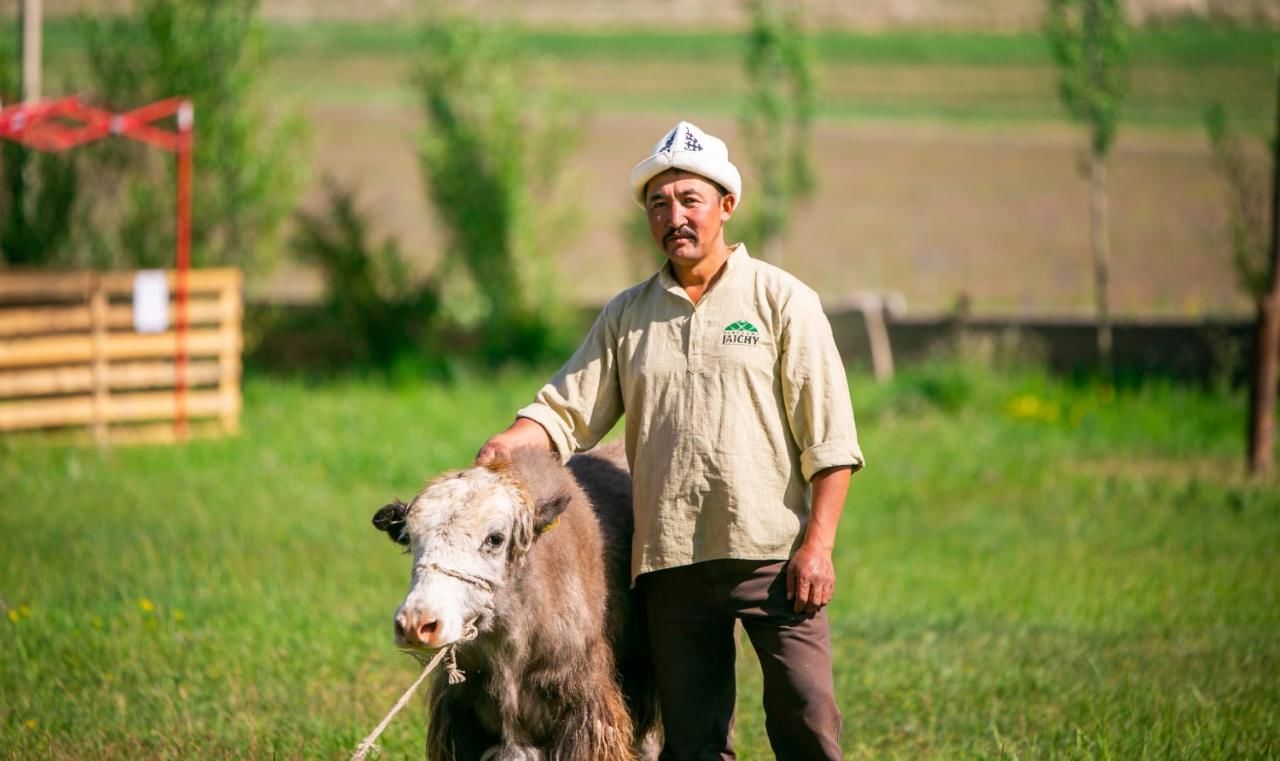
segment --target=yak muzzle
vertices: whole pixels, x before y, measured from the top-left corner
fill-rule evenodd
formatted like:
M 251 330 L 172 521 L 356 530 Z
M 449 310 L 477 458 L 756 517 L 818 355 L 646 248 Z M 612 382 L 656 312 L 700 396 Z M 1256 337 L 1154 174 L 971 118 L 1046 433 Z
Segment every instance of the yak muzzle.
M 444 628 L 438 618 L 429 614 L 419 613 L 413 614 L 402 611 L 395 617 L 394 624 L 395 642 L 398 647 L 432 649 L 441 647 L 448 643 L 444 641 Z

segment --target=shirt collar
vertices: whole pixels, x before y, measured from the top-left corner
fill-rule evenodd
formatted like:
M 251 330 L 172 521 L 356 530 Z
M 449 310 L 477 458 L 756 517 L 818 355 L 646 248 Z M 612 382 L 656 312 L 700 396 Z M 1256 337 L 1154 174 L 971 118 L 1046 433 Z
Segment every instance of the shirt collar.
M 726 261 L 718 278 L 707 291 L 716 289 L 735 272 L 740 269 L 745 261 L 751 258 L 744 243 L 739 242 L 732 246 L 730 255 Z M 662 266 L 657 274 L 658 284 L 666 291 L 684 300 L 689 301 L 688 295 L 673 275 L 671 263 L 668 259 Z

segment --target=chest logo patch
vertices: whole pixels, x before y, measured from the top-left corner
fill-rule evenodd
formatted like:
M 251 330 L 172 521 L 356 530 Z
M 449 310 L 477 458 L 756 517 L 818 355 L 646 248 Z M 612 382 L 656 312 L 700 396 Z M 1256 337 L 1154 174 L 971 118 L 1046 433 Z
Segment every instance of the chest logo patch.
M 759 329 L 748 321 L 740 320 L 726 326 L 722 334 L 722 344 L 757 345 L 760 340 Z

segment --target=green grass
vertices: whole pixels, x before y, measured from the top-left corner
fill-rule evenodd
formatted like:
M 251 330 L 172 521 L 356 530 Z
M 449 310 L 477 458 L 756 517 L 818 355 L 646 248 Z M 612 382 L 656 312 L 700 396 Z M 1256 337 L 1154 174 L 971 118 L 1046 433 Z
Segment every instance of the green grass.
M 1069 384 L 1032 373 L 937 365 L 910 372 L 889 388 L 853 379 L 868 469 L 856 477 L 839 535 L 837 595 L 831 609 L 848 758 L 1149 758 L 1156 759 L 1275 758 L 1280 747 L 1280 488 L 1244 480 L 1238 468 L 1242 397 L 1155 383 L 1127 391 Z M 462 378 L 450 385 L 338 380 L 325 383 L 249 378 L 242 436 L 172 448 L 79 449 L 25 437 L 0 439 L 0 744 L 10 758 L 344 758 L 410 682 L 417 667 L 390 646 L 390 617 L 407 584 L 407 560 L 367 524 L 371 513 L 391 496 L 407 496 L 437 471 L 465 464 L 485 435 L 503 425 L 543 378 L 539 373 Z M 742 759 L 768 758 L 754 659 L 742 655 L 737 738 Z M 388 758 L 420 757 L 424 734 L 420 699 L 383 736 Z

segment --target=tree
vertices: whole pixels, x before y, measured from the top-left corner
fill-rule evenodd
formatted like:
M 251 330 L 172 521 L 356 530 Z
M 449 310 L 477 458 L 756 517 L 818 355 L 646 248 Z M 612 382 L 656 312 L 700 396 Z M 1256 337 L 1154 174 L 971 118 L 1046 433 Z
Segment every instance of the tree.
M 748 31 L 744 63 L 749 87 L 742 119 L 742 129 L 759 190 L 758 201 L 752 201 L 747 215 L 748 237 L 759 243 L 762 257 L 775 264 L 781 261 L 782 240 L 788 227 L 790 208 L 793 202 L 810 196 L 814 186 L 814 173 L 809 155 L 815 84 L 813 51 L 802 21 L 802 7 L 798 4 L 766 0 L 750 0 L 751 25 Z
M 1268 209 L 1266 168 L 1254 160 L 1246 141 L 1231 125 L 1221 104 L 1211 107 L 1206 114 L 1206 126 L 1216 166 L 1227 185 L 1233 261 L 1241 287 L 1254 302 L 1256 314 L 1254 364 L 1250 388 L 1250 412 L 1247 433 L 1247 464 L 1250 471 L 1259 475 L 1267 473 L 1273 468 L 1277 383 L 1280 378 L 1280 213 L 1280 81 L 1278 77 L 1276 124 L 1270 147 L 1271 165 L 1270 205 Z
M 425 118 L 418 145 L 419 158 L 432 204 L 449 235 L 445 258 L 446 277 L 455 272 L 463 275 L 476 295 L 483 353 L 492 364 L 510 360 L 535 360 L 559 354 L 562 335 L 551 251 L 563 244 L 569 222 L 552 201 L 568 157 L 579 137 L 573 114 L 559 93 L 540 93 L 530 85 L 530 66 L 511 31 L 463 19 L 436 17 L 425 28 L 421 55 L 414 76 Z
M 41 266 L 63 259 L 74 239 L 74 223 L 77 213 L 81 171 L 76 155 L 42 153 L 13 142 L 5 141 L 0 146 L 0 261 L 15 266 Z M 6 40 L 0 41 L 0 101 L 7 104 L 19 101 L 19 82 L 17 60 Z
M 1071 117 L 1089 130 L 1089 147 L 1086 165 L 1090 184 L 1090 218 L 1095 304 L 1098 322 L 1097 347 L 1104 372 L 1110 373 L 1112 358 L 1112 331 L 1108 291 L 1110 251 L 1109 241 L 1106 160 L 1115 137 L 1121 105 L 1124 97 L 1127 63 L 1126 26 L 1120 0 L 1050 0 L 1045 29 L 1052 55 L 1058 67 L 1058 90 L 1061 101 Z
M 264 68 L 257 0 L 140 0 L 133 14 L 87 19 L 83 28 L 91 94 L 114 109 L 123 110 L 180 94 L 192 99 L 196 115 L 192 239 L 194 264 L 266 268 L 282 245 L 279 236 L 302 186 L 302 120 L 294 115 L 275 123 L 269 119 L 258 91 Z M 121 187 L 114 199 L 95 197 L 94 235 L 88 263 L 107 266 L 165 266 L 172 261 L 175 203 L 172 158 L 147 147 L 112 141 L 90 149 L 95 188 Z

